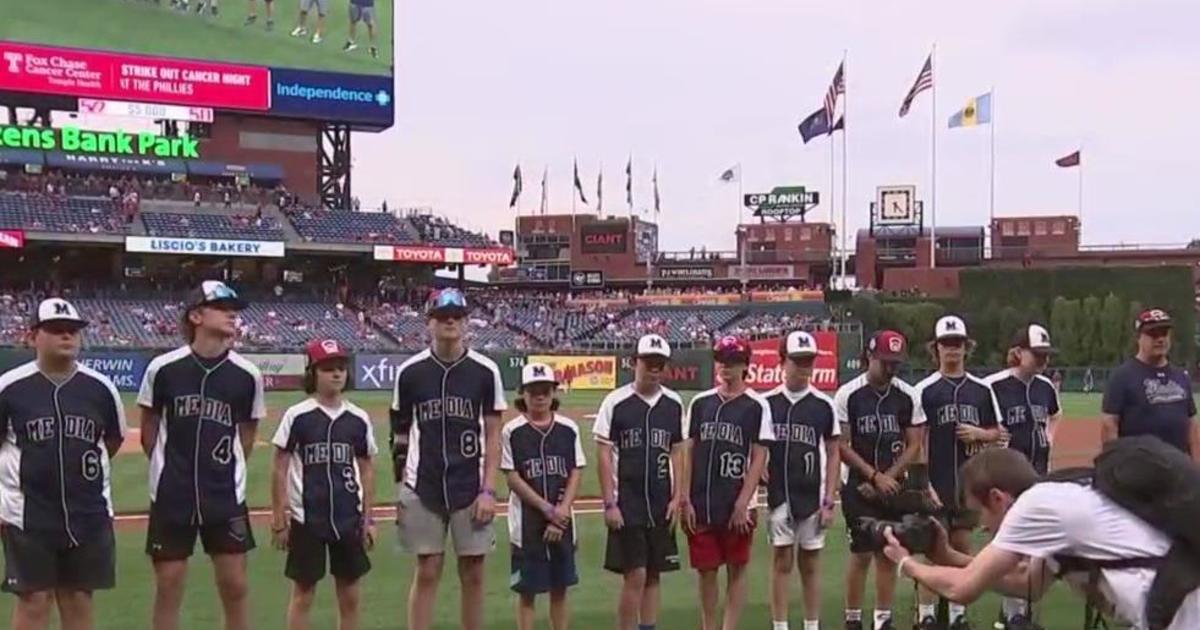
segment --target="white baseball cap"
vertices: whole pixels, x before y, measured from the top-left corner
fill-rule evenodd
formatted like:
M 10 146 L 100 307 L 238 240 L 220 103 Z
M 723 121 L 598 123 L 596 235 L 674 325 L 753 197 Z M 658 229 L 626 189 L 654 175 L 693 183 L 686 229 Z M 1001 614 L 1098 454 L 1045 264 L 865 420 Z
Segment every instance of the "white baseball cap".
M 935 340 L 955 338 L 962 338 L 964 339 L 969 337 L 965 323 L 960 317 L 951 315 L 941 317 L 936 323 L 935 328 Z
M 787 335 L 784 341 L 784 354 L 788 357 L 808 357 L 817 356 L 818 352 L 817 342 L 813 336 L 807 332 L 801 331 L 793 331 Z
M 671 349 L 669 344 L 662 336 L 655 334 L 648 334 L 643 336 L 638 340 L 636 352 L 637 357 L 658 356 L 669 359 L 671 356 Z
M 32 322 L 32 327 L 36 328 L 49 323 L 69 323 L 81 328 L 86 327 L 89 322 L 80 316 L 74 305 L 61 298 L 50 298 L 40 302 Z
M 558 385 L 553 368 L 544 363 L 535 363 L 526 364 L 522 370 L 521 386 L 524 387 L 530 385 L 541 383 L 548 383 Z

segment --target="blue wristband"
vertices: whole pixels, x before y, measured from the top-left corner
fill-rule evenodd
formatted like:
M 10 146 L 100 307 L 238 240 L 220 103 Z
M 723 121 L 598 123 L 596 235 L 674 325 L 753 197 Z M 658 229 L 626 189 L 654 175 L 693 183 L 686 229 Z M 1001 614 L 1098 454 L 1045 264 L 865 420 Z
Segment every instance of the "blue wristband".
M 496 494 L 494 490 L 487 488 L 482 488 L 479 494 L 482 495 L 486 495 L 494 499 L 496 498 Z

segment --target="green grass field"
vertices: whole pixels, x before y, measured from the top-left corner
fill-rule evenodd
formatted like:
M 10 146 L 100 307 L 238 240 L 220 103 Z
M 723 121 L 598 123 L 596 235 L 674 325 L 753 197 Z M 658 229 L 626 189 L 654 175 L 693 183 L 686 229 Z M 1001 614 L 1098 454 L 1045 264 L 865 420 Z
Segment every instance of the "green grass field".
M 144 530 L 124 527 L 118 532 L 118 589 L 97 595 L 97 628 L 125 629 L 146 627 L 153 594 L 151 566 L 143 553 Z M 571 594 L 572 619 L 575 628 L 612 627 L 619 578 L 601 570 L 605 527 L 597 514 L 580 516 L 580 545 L 578 561 L 581 583 Z M 397 550 L 393 526 L 380 522 L 381 540 L 372 555 L 374 568 L 365 581 L 362 628 L 404 628 L 404 608 L 412 567 L 411 558 Z M 261 527 L 255 530 L 259 546 L 250 557 L 254 628 L 283 628 L 289 586 L 282 574 L 285 554 L 269 548 L 269 531 Z M 498 551 L 488 561 L 486 626 L 492 630 L 513 627 L 512 595 L 508 588 L 509 565 L 504 520 L 497 520 Z M 189 580 L 183 628 L 219 628 L 220 612 L 208 562 L 197 554 Z M 667 630 L 698 628 L 695 574 L 686 570 L 664 578 L 663 612 L 658 627 Z M 823 584 L 824 621 L 829 628 L 840 627 L 846 542 L 843 523 L 837 522 L 827 538 Z M 138 453 L 123 453 L 113 461 L 113 497 L 119 511 L 143 511 L 147 507 L 145 458 Z M 751 570 L 750 599 L 742 628 L 769 628 L 768 587 L 769 549 L 760 527 Z M 1040 618 L 1048 629 L 1078 625 L 1082 611 L 1079 601 L 1059 585 L 1039 609 Z M 249 501 L 252 506 L 268 506 L 270 449 L 261 443 L 249 458 Z M 437 628 L 457 628 L 458 587 L 451 562 L 439 595 Z M 590 420 L 578 416 L 593 413 L 602 395 L 595 392 L 573 392 L 564 399 L 564 409 L 578 418 L 586 437 L 590 432 Z M 382 444 L 385 437 L 387 393 L 355 393 L 350 397 L 375 417 L 377 436 Z M 1064 395 L 1063 402 L 1067 418 L 1093 418 L 1099 413 L 1099 395 Z M 271 419 L 261 427 L 260 439 L 268 440 L 282 411 L 302 396 L 298 393 L 273 393 L 267 396 Z M 333 628 L 337 609 L 327 580 L 314 611 L 313 628 Z M 988 627 L 998 611 L 998 599 L 990 597 L 970 609 L 977 628 Z M 382 503 L 395 496 L 387 457 L 378 459 L 378 495 Z M 902 584 L 895 610 L 904 628 L 913 610 L 911 583 Z M 798 580 L 794 586 L 791 621 L 798 626 L 802 617 Z M 598 495 L 596 476 L 593 470 L 584 475 L 583 496 Z M 0 596 L 0 619 L 7 619 L 13 598 Z M 137 423 L 131 398 L 126 398 L 132 423 Z M 681 552 L 686 552 L 683 536 L 679 535 Z
M 194 14 L 198 0 L 190 0 L 194 12 L 185 15 L 170 9 L 168 0 L 159 4 L 145 0 L 55 0 L 24 4 L 19 11 L 6 11 L 0 31 L 5 39 L 50 45 L 292 68 L 390 76 L 393 57 L 393 0 L 376 0 L 377 39 L 380 53 L 378 60 L 368 55 L 365 25 L 359 24 L 357 40 L 361 48 L 345 54 L 340 49 L 347 37 L 349 24 L 348 12 L 349 0 L 330 0 L 324 42 L 314 45 L 310 38 L 293 38 L 288 35 L 296 25 L 300 7 L 300 0 L 276 0 L 273 4 L 274 30 L 266 31 L 263 3 L 258 1 L 258 23 L 248 27 L 242 25 L 248 13 L 246 0 L 220 1 L 218 16 Z M 316 10 L 307 16 L 310 35 L 315 26 Z

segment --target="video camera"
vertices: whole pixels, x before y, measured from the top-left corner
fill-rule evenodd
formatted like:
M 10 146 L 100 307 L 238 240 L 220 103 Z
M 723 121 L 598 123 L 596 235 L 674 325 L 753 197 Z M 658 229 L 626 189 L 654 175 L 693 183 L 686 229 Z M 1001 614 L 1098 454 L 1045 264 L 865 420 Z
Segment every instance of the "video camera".
M 901 488 L 895 495 L 878 498 L 877 502 L 891 512 L 902 515 L 897 521 L 870 517 L 859 517 L 855 526 L 867 534 L 875 551 L 881 550 L 888 544 L 884 532 L 889 528 L 903 547 L 916 554 L 925 554 L 931 552 L 936 540 L 936 529 L 935 516 L 938 511 L 929 494 L 930 483 L 927 464 L 914 464 L 909 467 Z

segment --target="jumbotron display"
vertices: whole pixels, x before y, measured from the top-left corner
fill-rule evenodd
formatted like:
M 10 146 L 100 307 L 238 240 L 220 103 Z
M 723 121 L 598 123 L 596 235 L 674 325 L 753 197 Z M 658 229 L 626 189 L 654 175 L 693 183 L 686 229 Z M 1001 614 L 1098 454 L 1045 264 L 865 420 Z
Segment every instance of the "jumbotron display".
M 215 0 L 164 0 L 125 2 L 92 2 L 79 0 L 35 3 L 8 17 L 0 47 L 0 90 L 209 107 L 351 123 L 378 130 L 390 126 L 394 117 L 392 0 L 311 0 L 301 3 L 220 3 Z

